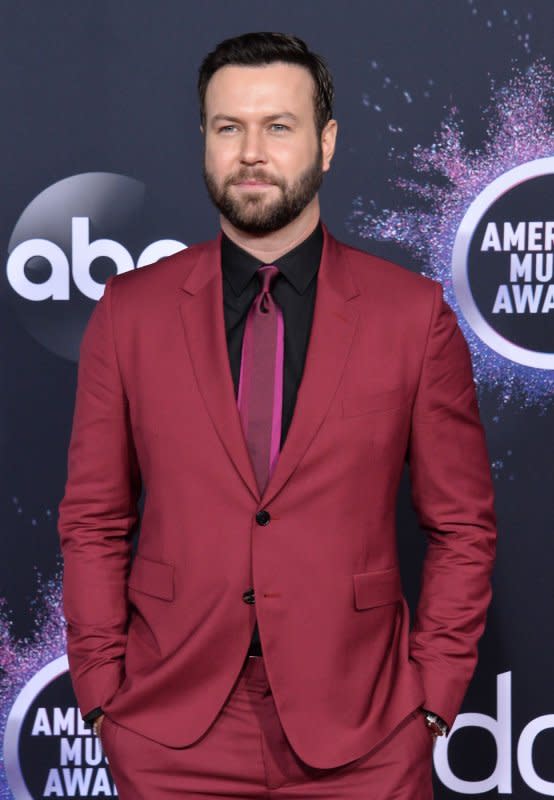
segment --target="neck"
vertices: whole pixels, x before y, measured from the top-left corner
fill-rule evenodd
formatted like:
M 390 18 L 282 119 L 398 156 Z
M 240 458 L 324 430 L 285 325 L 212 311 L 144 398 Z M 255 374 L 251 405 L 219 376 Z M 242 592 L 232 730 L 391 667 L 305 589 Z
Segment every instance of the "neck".
M 320 215 L 319 201 L 317 195 L 301 213 L 296 219 L 282 229 L 267 234 L 259 235 L 249 234 L 234 227 L 225 217 L 221 216 L 220 221 L 222 230 L 233 242 L 259 260 L 267 264 L 272 263 L 306 239 L 315 229 L 318 223 Z

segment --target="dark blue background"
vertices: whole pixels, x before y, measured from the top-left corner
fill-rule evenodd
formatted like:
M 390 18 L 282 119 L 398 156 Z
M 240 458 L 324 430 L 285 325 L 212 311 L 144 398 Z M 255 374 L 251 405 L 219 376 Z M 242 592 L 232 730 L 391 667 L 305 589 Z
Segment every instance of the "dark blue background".
M 3 118 L 0 134 L 3 190 L 0 236 L 5 252 L 12 230 L 25 207 L 42 190 L 65 177 L 88 171 L 110 171 L 135 177 L 148 187 L 148 239 L 175 238 L 190 244 L 214 236 L 218 218 L 207 197 L 201 175 L 202 149 L 195 84 L 200 59 L 221 39 L 250 30 L 281 30 L 298 34 L 327 59 L 335 79 L 339 134 L 337 154 L 322 190 L 323 219 L 338 238 L 418 270 L 424 267 L 398 246 L 360 239 L 348 224 L 355 198 L 361 195 L 378 209 L 406 205 L 406 197 L 390 180 L 411 169 L 390 159 L 390 149 L 408 153 L 416 143 L 430 144 L 451 104 L 460 109 L 468 146 L 480 146 L 485 132 L 482 110 L 490 99 L 490 81 L 506 82 L 514 64 L 524 67 L 541 55 L 551 58 L 554 8 L 550 0 L 527 2 L 484 0 L 389 0 L 385 3 L 293 0 L 185 2 L 181 0 L 52 0 L 3 3 L 0 54 Z M 513 742 L 530 719 L 554 711 L 551 677 L 554 671 L 551 573 L 554 550 L 552 502 L 552 415 L 507 405 L 498 424 L 498 395 L 483 390 L 479 397 L 492 460 L 512 449 L 510 469 L 497 472 L 496 483 L 500 538 L 495 597 L 476 675 L 463 708 L 495 715 L 497 673 L 513 670 Z M 0 301 L 0 412 L 2 532 L 0 542 L 0 592 L 13 610 L 14 634 L 23 637 L 31 628 L 30 600 L 36 589 L 35 566 L 48 576 L 57 569 L 56 513 L 64 485 L 76 376 L 76 365 L 46 351 L 24 330 L 4 287 Z M 468 780 L 490 775 L 495 757 L 492 739 L 479 731 L 467 731 L 451 749 L 454 772 Z M 399 508 L 405 586 L 412 604 L 416 596 L 423 538 L 412 514 L 406 483 Z M 536 740 L 535 767 L 543 778 L 554 782 L 553 731 Z M 520 800 L 538 796 L 521 781 L 515 761 L 513 795 Z M 460 797 L 440 786 L 437 798 Z

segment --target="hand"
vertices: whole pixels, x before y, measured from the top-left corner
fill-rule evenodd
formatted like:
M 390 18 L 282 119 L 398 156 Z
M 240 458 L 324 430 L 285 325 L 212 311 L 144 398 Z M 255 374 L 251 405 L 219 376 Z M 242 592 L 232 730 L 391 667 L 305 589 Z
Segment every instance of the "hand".
M 94 733 L 98 736 L 100 736 L 101 729 L 105 714 L 102 714 L 93 721 L 92 725 Z

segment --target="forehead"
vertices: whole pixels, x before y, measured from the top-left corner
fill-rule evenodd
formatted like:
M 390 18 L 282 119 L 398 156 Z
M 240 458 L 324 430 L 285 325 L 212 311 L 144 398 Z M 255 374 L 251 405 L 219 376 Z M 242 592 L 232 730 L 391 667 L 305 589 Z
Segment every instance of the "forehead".
M 249 115 L 258 114 L 263 115 L 278 112 L 288 112 L 299 115 L 313 112 L 314 90 L 314 82 L 309 70 L 299 65 L 278 62 L 265 65 L 255 66 L 229 65 L 218 70 L 208 83 L 205 100 L 207 118 L 215 114 L 228 114 L 234 117 L 241 113 Z

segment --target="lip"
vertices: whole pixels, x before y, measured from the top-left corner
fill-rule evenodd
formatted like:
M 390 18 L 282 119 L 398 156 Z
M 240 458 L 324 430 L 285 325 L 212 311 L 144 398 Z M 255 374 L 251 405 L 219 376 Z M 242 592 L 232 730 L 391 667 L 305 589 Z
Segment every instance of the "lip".
M 236 186 L 243 188 L 266 188 L 272 186 L 273 184 L 265 182 L 259 181 L 244 181 L 233 184 Z

